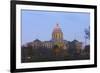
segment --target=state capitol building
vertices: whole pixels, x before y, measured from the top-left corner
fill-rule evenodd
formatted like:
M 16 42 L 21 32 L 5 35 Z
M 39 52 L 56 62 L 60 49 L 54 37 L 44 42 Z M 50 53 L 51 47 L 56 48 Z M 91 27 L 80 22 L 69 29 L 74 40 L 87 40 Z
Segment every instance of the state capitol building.
M 41 41 L 38 39 L 35 40 L 26 44 L 26 46 L 30 45 L 31 46 L 35 49 L 38 48 L 42 48 L 40 47 L 45 48 L 53 48 L 54 46 L 55 45 L 56 45 L 60 48 L 65 49 L 69 49 L 71 44 L 71 42 L 70 42 L 66 40 L 64 40 L 63 35 L 63 33 L 60 27 L 59 28 L 59 24 L 56 24 L 56 25 L 53 30 L 52 35 L 52 39 L 48 41 Z M 82 42 L 76 41 L 78 40 L 73 40 L 72 43 L 74 45 L 74 47 L 78 48 L 76 49 L 81 49 L 82 47 Z

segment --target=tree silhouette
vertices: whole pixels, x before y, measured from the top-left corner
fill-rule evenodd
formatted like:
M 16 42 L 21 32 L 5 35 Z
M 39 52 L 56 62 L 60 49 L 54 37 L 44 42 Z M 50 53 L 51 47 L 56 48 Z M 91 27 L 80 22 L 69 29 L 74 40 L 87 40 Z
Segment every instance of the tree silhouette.
M 89 27 L 85 29 L 85 38 L 90 39 L 90 25 Z
M 85 34 L 85 45 L 87 45 L 87 41 L 91 40 L 90 39 L 90 26 L 84 30 Z

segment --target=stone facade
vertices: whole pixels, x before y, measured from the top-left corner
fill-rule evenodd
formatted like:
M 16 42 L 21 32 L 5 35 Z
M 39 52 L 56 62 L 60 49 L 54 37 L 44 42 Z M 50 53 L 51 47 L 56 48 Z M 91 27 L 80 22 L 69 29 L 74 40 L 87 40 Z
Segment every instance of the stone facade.
M 38 39 L 34 40 L 33 42 L 27 43 L 27 45 L 31 45 L 32 47 L 36 49 L 37 48 L 53 48 L 54 45 L 59 45 L 57 46 L 64 48 L 62 49 L 66 49 L 70 48 L 70 44 L 75 44 L 74 45 L 74 49 L 75 48 L 79 51 L 82 47 L 82 42 L 76 41 L 75 40 L 71 42 L 73 43 L 70 42 L 70 43 L 66 40 L 63 39 L 63 33 L 60 27 L 59 28 L 59 24 L 56 24 L 55 28 L 53 30 L 52 35 L 52 39 L 49 41 L 41 41 Z

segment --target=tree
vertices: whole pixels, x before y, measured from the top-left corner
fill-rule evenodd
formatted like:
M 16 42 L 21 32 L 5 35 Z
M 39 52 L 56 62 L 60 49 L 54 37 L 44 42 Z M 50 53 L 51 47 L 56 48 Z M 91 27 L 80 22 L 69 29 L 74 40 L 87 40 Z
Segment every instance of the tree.
M 90 39 L 90 27 L 89 27 L 85 29 L 85 38 Z
M 85 32 L 85 45 L 87 45 L 87 41 L 91 40 L 90 39 L 90 26 L 87 28 L 86 28 L 84 32 Z

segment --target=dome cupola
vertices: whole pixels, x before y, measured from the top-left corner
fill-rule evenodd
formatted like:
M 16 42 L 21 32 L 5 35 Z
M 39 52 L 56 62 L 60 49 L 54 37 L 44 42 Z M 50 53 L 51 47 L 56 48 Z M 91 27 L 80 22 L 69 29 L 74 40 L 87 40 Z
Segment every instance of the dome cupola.
M 56 24 L 55 28 L 53 30 L 52 36 L 52 40 L 55 42 L 59 42 L 63 41 L 63 33 L 59 25 L 60 24 Z

